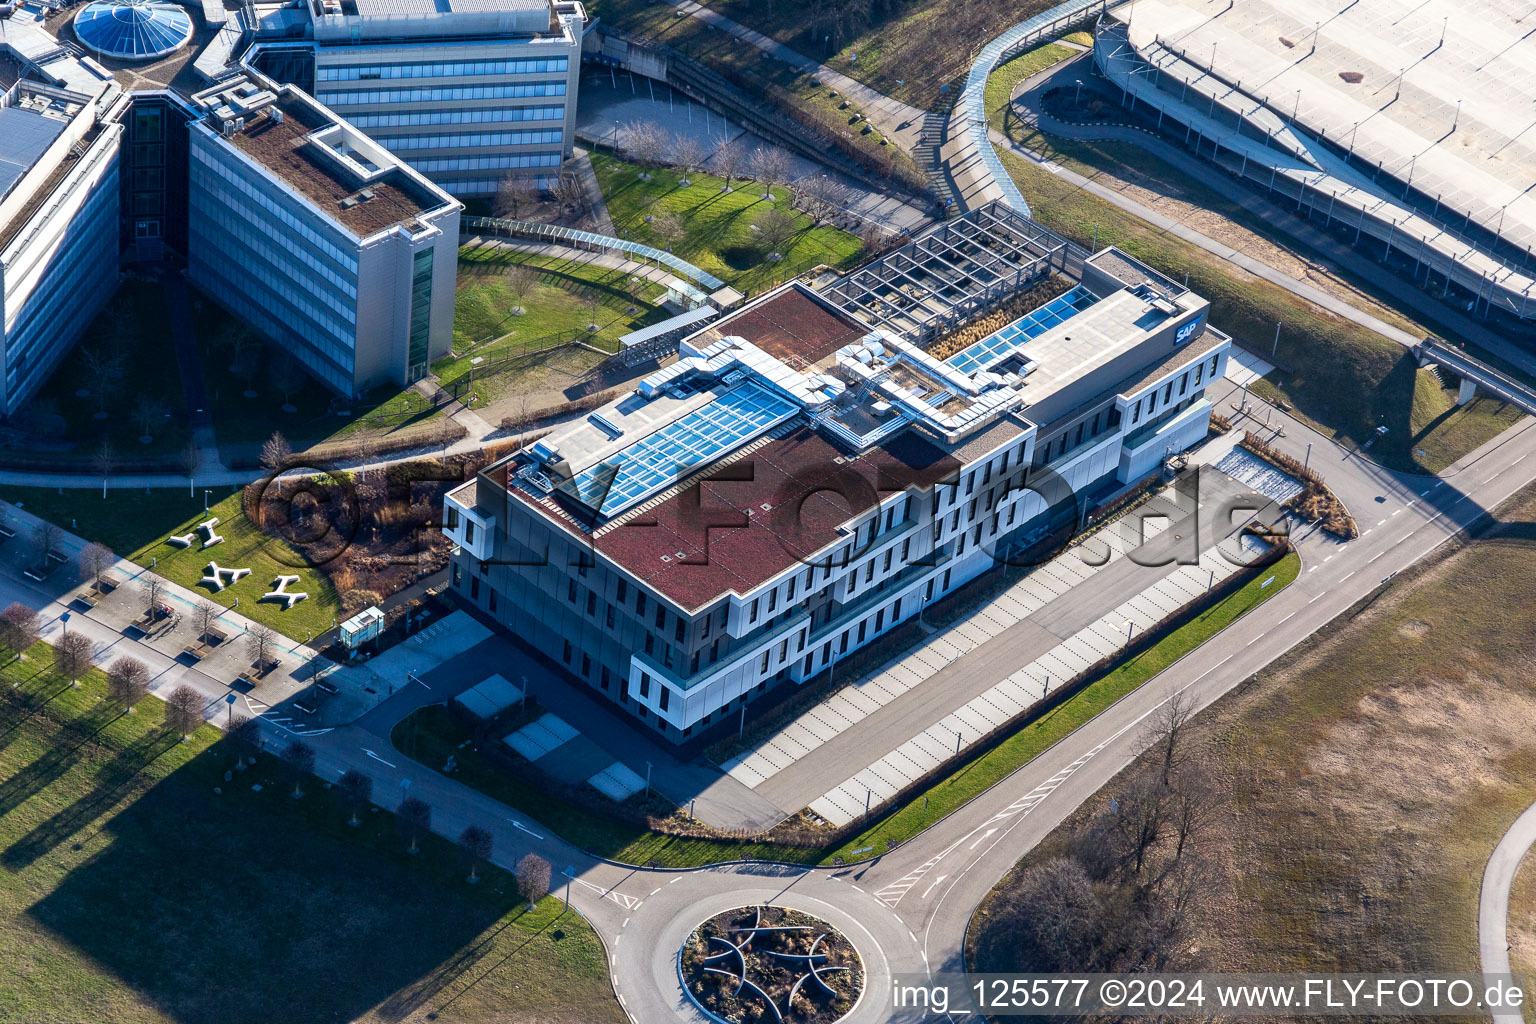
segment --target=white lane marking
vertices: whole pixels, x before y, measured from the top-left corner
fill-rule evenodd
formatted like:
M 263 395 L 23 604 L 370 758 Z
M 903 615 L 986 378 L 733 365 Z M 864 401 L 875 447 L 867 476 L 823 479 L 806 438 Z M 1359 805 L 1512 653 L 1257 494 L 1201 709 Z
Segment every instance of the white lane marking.
M 611 888 L 605 888 L 583 879 L 571 876 L 566 876 L 575 884 L 597 893 L 601 899 L 609 899 L 626 909 L 631 911 L 638 908 L 643 900 L 617 892 Z
M 1383 556 L 1387 552 L 1383 551 L 1373 556 L 1368 560 L 1367 564 L 1373 563 L 1376 560 Z
M 1390 516 L 1395 516 L 1401 513 L 1404 509 L 1399 509 L 1392 512 Z
M 514 819 L 507 819 L 514 827 L 532 836 L 536 839 L 542 839 L 543 837 L 529 829 Z
M 1309 567 L 1307 571 L 1309 573 L 1317 571 L 1318 566 L 1314 565 Z
M 969 848 L 969 849 L 973 850 L 983 841 L 997 831 L 996 827 L 987 831 L 973 842 Z
M 1340 582 L 1345 582 L 1355 574 L 1354 569 L 1351 572 L 1342 578 Z
M 939 875 L 930 885 L 923 895 L 923 898 L 927 898 L 932 892 L 934 888 L 941 883 L 948 875 Z
M 362 748 L 363 752 L 371 758 L 384 764 L 389 767 L 393 768 L 397 766 L 384 759 L 371 750 L 366 748 Z

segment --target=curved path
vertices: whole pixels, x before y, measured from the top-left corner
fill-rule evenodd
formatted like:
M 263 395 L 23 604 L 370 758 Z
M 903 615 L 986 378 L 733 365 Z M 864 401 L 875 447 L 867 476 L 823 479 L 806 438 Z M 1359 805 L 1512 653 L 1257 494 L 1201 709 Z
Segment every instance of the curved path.
M 1536 840 L 1536 805 L 1532 805 L 1517 818 L 1495 848 L 1486 867 L 1482 880 L 1479 903 L 1479 939 L 1481 966 L 1484 975 L 1502 975 L 1511 973 L 1507 928 L 1511 887 L 1523 858 Z M 1495 1024 L 1523 1024 L 1523 1013 L 1516 1011 L 1492 1013 Z

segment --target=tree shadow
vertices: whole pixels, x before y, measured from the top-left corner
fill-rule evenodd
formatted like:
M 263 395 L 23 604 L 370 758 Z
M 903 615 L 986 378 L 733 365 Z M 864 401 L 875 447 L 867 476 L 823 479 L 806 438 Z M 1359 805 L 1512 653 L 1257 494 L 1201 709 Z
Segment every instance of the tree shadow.
M 314 784 L 303 800 L 292 800 L 276 760 L 265 756 L 256 767 L 226 782 L 230 753 L 216 746 L 169 774 L 100 826 L 80 851 L 57 850 L 54 857 L 78 860 L 56 886 L 26 911 L 32 920 L 109 972 L 166 1016 L 188 1024 L 264 1024 L 276 1020 L 352 1020 L 438 973 L 511 910 L 516 896 L 502 895 L 503 878 L 487 873 L 480 886 L 467 887 L 452 844 L 429 835 L 418 855 L 408 855 L 388 813 L 370 814 L 354 829 L 337 794 Z M 111 780 L 101 781 L 102 794 L 81 800 L 73 811 L 88 824 L 90 807 L 107 807 Z M 127 752 L 115 769 L 119 776 L 135 772 L 135 757 Z

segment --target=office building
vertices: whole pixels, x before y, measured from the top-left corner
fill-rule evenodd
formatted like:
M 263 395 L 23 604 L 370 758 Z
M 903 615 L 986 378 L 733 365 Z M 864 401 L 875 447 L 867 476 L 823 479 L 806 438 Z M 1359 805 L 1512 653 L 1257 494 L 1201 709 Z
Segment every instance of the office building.
M 1064 522 L 1071 524 L 1085 504 L 1162 468 L 1165 459 L 1207 435 L 1211 408 L 1205 390 L 1225 372 L 1230 339 L 1206 325 L 1206 301 L 1115 249 L 1074 259 L 1075 282 L 1051 272 L 1053 256 L 1035 258 L 1021 284 L 1055 297 L 994 332 L 940 359 L 888 327 L 873 327 L 798 282 L 782 286 L 681 341 L 678 359 L 617 400 L 491 466 L 446 498 L 444 531 L 454 543 L 450 582 L 459 595 L 589 686 L 675 742 L 695 736 L 777 685 L 808 680 Z
M 406 384 L 425 376 L 429 363 L 450 352 L 460 204 L 297 88 L 241 77 L 191 97 L 205 115 L 191 126 L 189 273 L 194 283 L 262 331 L 338 392 L 355 396 L 381 384 Z

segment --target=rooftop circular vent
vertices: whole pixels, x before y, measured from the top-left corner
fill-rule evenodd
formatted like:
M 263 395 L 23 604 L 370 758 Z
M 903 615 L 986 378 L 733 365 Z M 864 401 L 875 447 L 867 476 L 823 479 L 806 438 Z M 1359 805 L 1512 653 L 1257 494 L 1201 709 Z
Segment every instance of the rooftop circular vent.
M 171 54 L 185 46 L 193 34 L 193 25 L 190 17 L 181 7 L 163 0 L 95 0 L 80 11 L 74 22 L 74 32 L 83 45 L 98 56 L 119 60 L 136 61 L 158 59 Z

